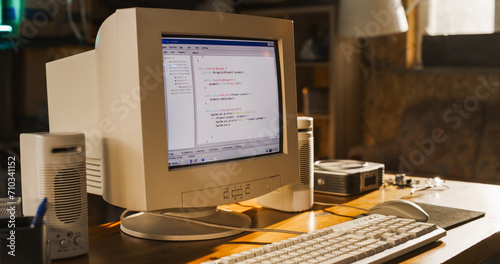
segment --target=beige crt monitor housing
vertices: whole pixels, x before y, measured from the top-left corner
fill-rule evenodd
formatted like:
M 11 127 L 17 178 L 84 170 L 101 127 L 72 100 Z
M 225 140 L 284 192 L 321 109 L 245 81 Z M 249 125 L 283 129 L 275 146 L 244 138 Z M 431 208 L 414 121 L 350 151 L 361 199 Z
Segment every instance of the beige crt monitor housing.
M 52 62 L 47 64 L 47 76 L 50 131 L 80 131 L 86 134 L 87 172 L 88 192 L 101 194 L 106 201 L 114 205 L 136 211 L 147 211 L 173 208 L 178 209 L 200 208 L 213 210 L 218 205 L 233 203 L 257 197 L 299 180 L 295 70 L 292 21 L 252 16 L 209 12 L 137 8 L 118 10 L 103 22 L 98 34 L 95 50 Z M 282 104 L 282 113 L 276 115 L 276 120 L 282 120 L 282 153 L 176 169 L 169 169 L 162 51 L 162 34 L 227 37 L 275 40 L 278 46 Z M 228 198 L 223 193 L 239 189 L 250 190 Z

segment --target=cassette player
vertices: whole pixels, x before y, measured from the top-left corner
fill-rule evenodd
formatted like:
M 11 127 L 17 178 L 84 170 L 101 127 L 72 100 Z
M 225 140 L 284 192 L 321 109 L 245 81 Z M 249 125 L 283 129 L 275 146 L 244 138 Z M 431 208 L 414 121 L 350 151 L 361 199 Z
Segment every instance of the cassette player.
M 377 189 L 383 184 L 384 164 L 352 160 L 321 160 L 314 163 L 314 188 L 315 192 L 345 196 L 354 195 Z

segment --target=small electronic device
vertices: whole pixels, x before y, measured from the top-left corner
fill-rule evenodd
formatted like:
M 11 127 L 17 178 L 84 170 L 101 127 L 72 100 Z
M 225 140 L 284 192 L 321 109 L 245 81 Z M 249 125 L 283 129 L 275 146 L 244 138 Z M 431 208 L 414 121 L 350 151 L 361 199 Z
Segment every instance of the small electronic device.
M 325 160 L 323 161 L 316 161 L 314 171 L 314 190 L 317 192 L 346 196 L 354 195 L 379 188 L 382 184 L 385 165 L 378 163 L 368 162 L 353 160 Z
M 252 199 L 299 180 L 299 170 L 293 22 L 289 20 L 214 12 L 139 8 L 118 10 L 104 21 L 99 30 L 95 50 L 47 63 L 48 106 L 50 131 L 80 131 L 86 134 L 88 191 L 102 196 L 110 204 L 140 213 L 125 217 L 121 223 L 121 230 L 127 234 L 142 238 L 166 240 L 189 240 L 212 239 L 240 233 L 241 231 L 203 226 L 167 217 L 178 216 L 238 227 L 250 227 L 251 219 L 245 214 L 217 209 L 218 206 Z
M 46 198 L 46 211 L 43 218 L 46 226 L 46 236 L 49 241 L 50 259 L 58 259 L 72 257 L 88 253 L 88 206 L 87 201 L 85 157 L 85 138 L 83 133 L 27 133 L 20 135 L 21 154 L 22 204 L 24 216 L 35 216 L 40 203 Z

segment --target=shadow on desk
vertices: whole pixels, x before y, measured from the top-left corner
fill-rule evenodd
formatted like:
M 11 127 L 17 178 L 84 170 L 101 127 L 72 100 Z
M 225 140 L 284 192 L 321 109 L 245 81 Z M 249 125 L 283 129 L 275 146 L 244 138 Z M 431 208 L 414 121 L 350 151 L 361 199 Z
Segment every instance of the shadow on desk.
M 481 264 L 496 264 L 500 263 L 500 251 L 499 251 L 493 255 L 480 263 Z

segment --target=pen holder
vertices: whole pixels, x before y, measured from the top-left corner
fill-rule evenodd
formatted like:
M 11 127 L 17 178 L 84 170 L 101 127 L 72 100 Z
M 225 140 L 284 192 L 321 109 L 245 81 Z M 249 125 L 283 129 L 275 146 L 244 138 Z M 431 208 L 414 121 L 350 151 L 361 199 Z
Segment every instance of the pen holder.
M 0 219 L 0 263 L 34 263 L 46 264 L 50 263 L 49 244 L 46 238 L 46 229 L 44 224 L 35 227 L 31 227 L 31 223 L 34 217 L 11 217 Z

